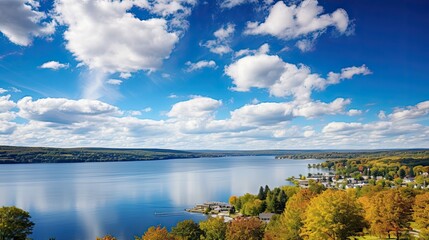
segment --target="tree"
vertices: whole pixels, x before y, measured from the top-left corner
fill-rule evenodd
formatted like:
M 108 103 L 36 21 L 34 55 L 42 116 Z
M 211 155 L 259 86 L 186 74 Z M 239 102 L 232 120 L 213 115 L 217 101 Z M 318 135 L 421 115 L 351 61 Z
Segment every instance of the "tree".
M 135 240 L 174 240 L 174 237 L 170 236 L 166 228 L 165 227 L 161 228 L 162 227 L 158 226 L 156 228 L 153 226 L 149 228 L 148 229 L 145 233 L 141 238 L 137 237 L 135 237 Z
M 319 239 L 337 239 L 344 240 L 361 232 L 366 225 L 363 216 L 364 212 L 361 206 L 353 195 L 344 191 L 327 190 L 311 200 L 305 214 L 304 224 L 300 236 L 306 239 L 318 240 Z
M 255 200 L 247 202 L 242 206 L 242 212 L 244 215 L 251 216 L 257 216 L 257 215 L 265 210 L 265 202 L 258 199 L 255 199 Z
M 200 228 L 203 232 L 203 236 L 201 236 L 201 239 L 206 240 L 222 240 L 226 239 L 226 233 L 227 225 L 224 221 L 223 218 L 209 218 L 208 220 L 200 222 L 199 224 Z
M 230 222 L 227 228 L 226 235 L 226 239 L 231 240 L 260 240 L 263 238 L 265 225 L 262 221 L 254 217 L 249 218 L 237 218 Z
M 105 236 L 101 238 L 97 237 L 96 240 L 118 240 L 116 238 L 110 235 L 105 235 Z
M 398 173 L 400 178 L 403 179 L 406 175 L 406 171 L 402 168 L 401 168 Z
M 399 239 L 401 231 L 409 228 L 412 217 L 412 206 L 414 198 L 404 191 L 401 191 L 397 189 L 391 189 L 379 192 L 370 198 L 371 204 L 368 204 L 365 209 L 366 213 L 366 218 L 370 224 L 370 229 L 372 233 L 381 236 L 386 236 L 390 237 L 390 232 L 394 231 L 397 239 Z
M 307 189 L 303 189 L 295 195 L 290 199 L 288 201 L 284 212 L 280 218 L 280 228 L 278 232 L 282 239 L 286 239 L 297 240 L 302 239 L 300 235 L 300 231 L 303 226 L 304 215 L 306 211 L 308 205 L 311 199 L 318 195 L 316 193 Z
M 13 206 L 9 207 L 0 207 L 0 240 L 25 240 L 32 232 L 34 224 L 30 219 L 31 217 L 28 212 Z
M 192 220 L 186 220 L 179 222 L 173 229 L 172 227 L 171 234 L 179 239 L 184 240 L 199 240 L 203 232 L 202 231 L 199 227 L 199 225 Z
M 258 199 L 261 200 L 265 200 L 266 198 L 265 191 L 264 193 L 264 189 L 261 185 L 259 191 L 258 195 Z
M 429 192 L 425 192 L 427 193 L 421 194 L 416 196 L 415 201 L 413 208 L 414 212 L 413 214 L 413 218 L 416 224 L 418 229 L 420 232 L 420 237 L 424 239 L 429 239 Z

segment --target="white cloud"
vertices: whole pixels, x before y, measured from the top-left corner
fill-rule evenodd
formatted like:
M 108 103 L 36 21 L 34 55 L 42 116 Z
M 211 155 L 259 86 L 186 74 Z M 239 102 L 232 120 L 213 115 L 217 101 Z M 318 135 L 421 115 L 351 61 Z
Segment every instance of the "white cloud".
M 235 31 L 235 25 L 230 23 L 227 24 L 216 31 L 214 33 L 215 38 L 214 40 L 210 40 L 202 44 L 201 45 L 207 48 L 212 52 L 221 55 L 231 52 L 232 52 L 232 50 L 229 45 L 230 41 L 230 39 L 234 33 Z
M 282 1 L 277 2 L 270 10 L 269 14 L 264 22 L 248 22 L 244 33 L 250 35 L 271 35 L 281 39 L 287 40 L 305 38 L 309 37 L 309 39 L 298 40 L 297 47 L 304 51 L 308 51 L 312 49 L 314 45 L 314 41 L 329 27 L 334 27 L 340 34 L 346 34 L 349 23 L 349 19 L 347 13 L 344 9 L 338 9 L 330 14 L 323 14 L 324 10 L 323 7 L 319 6 L 317 0 L 304 0 L 298 5 L 293 4 L 288 6 Z
M 429 101 L 425 101 L 419 103 L 414 106 L 409 106 L 405 108 L 398 108 L 394 109 L 393 113 L 388 115 L 389 118 L 394 121 L 417 119 L 425 116 L 429 114 Z
M 150 112 L 152 111 L 152 108 L 148 107 L 144 109 L 143 108 L 143 112 L 147 112 L 145 113 Z
M 167 32 L 167 20 L 160 18 L 153 18 L 145 20 L 140 19 L 128 12 L 133 7 L 147 7 L 144 1 L 85 1 L 61 0 L 56 2 L 55 6 L 55 10 L 57 14 L 57 20 L 62 24 L 67 26 L 64 36 L 66 43 L 66 48 L 73 53 L 77 60 L 85 64 L 91 69 L 97 69 L 112 73 L 117 72 L 131 73 L 140 70 L 154 71 L 162 65 L 163 60 L 169 57 L 171 52 L 178 40 L 178 34 L 174 32 Z
M 121 85 L 123 81 L 118 79 L 110 79 L 106 81 L 108 82 L 106 83 L 113 85 Z
M 385 111 L 380 111 L 378 115 L 378 118 L 381 120 L 383 120 L 387 118 Z
M 195 63 L 189 62 L 191 61 L 186 62 L 186 65 L 189 67 L 185 70 L 188 72 L 190 72 L 204 68 L 216 68 L 217 66 L 215 61 L 211 60 L 210 61 L 206 60 L 202 60 Z
M 315 41 L 312 39 L 304 39 L 297 41 L 296 46 L 299 49 L 303 52 L 308 52 L 313 50 L 314 49 Z
M 360 123 L 354 123 L 336 122 L 331 122 L 324 127 L 322 131 L 324 133 L 342 132 L 344 133 L 346 132 L 358 130 L 363 128 L 363 125 Z
M 271 95 L 279 97 L 293 96 L 298 101 L 305 102 L 310 101 L 312 91 L 317 90 L 324 90 L 328 85 L 337 84 L 344 79 L 349 79 L 358 74 L 366 75 L 371 73 L 366 66 L 343 68 L 340 73 L 336 73 L 330 72 L 327 79 L 322 78 L 319 74 L 311 73 L 310 67 L 303 65 L 297 65 L 284 62 L 278 55 L 268 55 L 263 52 L 258 54 L 244 57 L 225 67 L 225 74 L 232 78 L 234 86 L 232 90 L 245 92 L 253 88 L 259 88 L 268 89 Z
M 9 91 L 3 88 L 0 88 L 0 94 L 2 94 L 7 92 Z
M 133 75 L 131 73 L 127 72 L 123 73 L 125 72 L 121 72 L 119 76 L 121 77 L 119 78 L 126 79 L 127 79 L 131 77 Z
M 261 45 L 262 46 L 258 49 L 257 50 L 243 49 L 236 52 L 235 51 L 234 57 L 237 58 L 244 56 L 251 55 L 262 54 L 266 54 L 270 51 L 270 47 L 269 46 L 266 42 L 265 44 Z
M 228 149 L 241 148 L 253 149 L 260 148 L 314 148 L 354 148 L 421 147 L 426 145 L 429 140 L 429 127 L 413 122 L 427 115 L 420 113 L 405 121 L 392 118 L 386 120 L 367 123 L 355 122 L 332 122 L 325 125 L 320 131 L 312 127 L 292 125 L 296 117 L 312 118 L 327 114 L 348 114 L 344 107 L 351 101 L 340 98 L 328 103 L 316 101 L 305 104 L 293 101 L 289 102 L 280 102 L 256 103 L 240 107 L 230 112 L 230 117 L 220 120 L 216 119 L 216 113 L 222 105 L 222 101 L 206 97 L 195 96 L 191 99 L 174 104 L 167 114 L 168 120 L 153 120 L 136 118 L 151 109 L 147 108 L 140 111 L 122 111 L 116 107 L 100 101 L 83 99 L 75 100 L 56 98 L 49 98 L 34 100 L 29 97 L 22 98 L 16 105 L 7 95 L 0 99 L 0 105 L 5 112 L 0 113 L 0 144 L 17 145 L 78 146 L 135 147 L 162 147 L 187 149 L 208 148 Z M 392 114 L 404 110 L 420 111 L 425 108 L 426 101 L 409 107 L 394 110 Z M 22 119 L 18 122 L 14 122 L 16 113 L 10 111 L 15 107 L 19 110 L 18 115 Z
M 47 98 L 34 101 L 31 97 L 25 97 L 17 102 L 17 106 L 19 109 L 18 115 L 23 118 L 39 121 L 64 124 L 67 124 L 79 122 L 84 122 L 88 120 L 88 118 L 98 117 L 113 116 L 121 114 L 118 108 L 97 100 L 82 99 L 76 100 L 71 100 L 63 98 Z
M 247 56 L 240 59 L 230 65 L 225 67 L 225 73 L 233 79 L 233 83 L 235 86 L 233 89 L 237 91 L 249 91 L 251 87 L 264 88 L 268 88 L 274 84 L 280 77 L 284 70 L 285 63 L 277 56 L 261 54 L 262 55 Z
M 354 109 L 350 109 L 347 114 L 347 115 L 352 116 L 357 116 L 362 114 L 362 111 L 360 110 Z
M 224 8 L 233 8 L 233 7 L 247 3 L 253 3 L 258 1 L 256 0 L 223 0 L 221 4 L 221 7 Z
M 62 68 L 67 69 L 69 66 L 69 64 L 60 63 L 57 61 L 48 61 L 50 62 L 46 62 L 41 65 L 40 68 L 47 69 L 51 69 L 53 70 L 64 69 Z
M 221 101 L 206 97 L 196 96 L 189 100 L 181 102 L 174 104 L 170 111 L 166 115 L 173 118 L 183 119 L 196 118 L 203 118 L 212 117 L 216 109 L 222 105 L 222 101 Z
M 0 30 L 9 40 L 15 44 L 23 46 L 31 45 L 33 37 L 39 37 L 48 36 L 54 33 L 55 29 L 55 21 L 48 22 L 47 15 L 43 12 L 38 11 L 38 6 L 37 2 L 28 0 L 2 0 L 0 3 Z
M 5 95 L 7 96 L 0 96 L 0 113 L 3 113 L 8 111 L 16 106 L 16 104 L 11 100 L 10 99 L 10 95 Z

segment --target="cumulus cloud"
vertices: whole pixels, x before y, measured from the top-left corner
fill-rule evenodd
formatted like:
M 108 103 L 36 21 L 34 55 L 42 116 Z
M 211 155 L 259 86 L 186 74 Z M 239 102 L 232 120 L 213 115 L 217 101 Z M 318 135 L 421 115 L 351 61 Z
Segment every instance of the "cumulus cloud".
M 8 111 L 16 106 L 16 104 L 11 100 L 10 99 L 10 95 L 5 95 L 7 96 L 0 96 L 0 113 L 3 113 Z
M 279 79 L 283 72 L 285 63 L 277 56 L 262 54 L 261 55 L 247 56 L 240 59 L 225 68 L 225 74 L 232 78 L 235 86 L 232 88 L 236 91 L 249 91 L 251 87 L 262 88 L 268 88 L 274 84 Z
M 112 116 L 121 114 L 118 108 L 103 102 L 96 100 L 83 99 L 73 100 L 62 98 L 47 98 L 34 101 L 31 97 L 25 97 L 17 102 L 17 106 L 19 109 L 18 115 L 23 118 L 39 121 L 64 124 L 68 124 L 78 122 L 83 122 L 92 117 L 99 117 Z
M 38 2 L 30 0 L 2 0 L 0 3 L 0 30 L 9 40 L 15 44 L 23 46 L 27 46 L 31 44 L 34 37 L 39 37 L 48 36 L 54 33 L 56 25 L 54 21 L 49 21 L 47 14 L 43 12 L 38 11 Z
M 166 115 L 173 118 L 185 119 L 194 118 L 203 118 L 212 117 L 216 109 L 217 109 L 222 105 L 222 101 L 221 101 L 206 97 L 197 96 L 192 99 L 174 104 L 170 111 Z
M 167 21 L 162 18 L 151 18 L 143 21 L 127 11 L 134 7 L 147 7 L 146 1 L 84 1 L 60 0 L 55 3 L 55 11 L 57 15 L 57 20 L 62 24 L 67 26 L 64 36 L 66 43 L 66 48 L 75 56 L 77 60 L 88 66 L 91 69 L 97 69 L 112 73 L 115 72 L 122 72 L 126 73 L 142 70 L 154 71 L 162 65 L 163 60 L 169 57 L 171 52 L 178 40 L 178 34 L 167 30 Z
M 212 52 L 216 54 L 222 55 L 227 53 L 232 52 L 232 50 L 230 46 L 229 47 L 230 39 L 235 31 L 235 25 L 230 23 L 227 24 L 216 31 L 214 33 L 215 38 L 214 40 L 210 40 L 202 44 L 201 45 L 207 48 Z
M 107 83 L 111 85 L 121 85 L 123 81 L 118 79 L 110 79 L 106 81 L 108 82 Z
M 420 118 L 429 114 L 429 101 L 425 101 L 419 103 L 414 106 L 409 106 L 405 108 L 398 108 L 394 109 L 393 113 L 388 115 L 389 118 L 394 121 L 407 120 Z
M 251 55 L 261 54 L 265 54 L 269 52 L 270 50 L 270 48 L 268 44 L 266 43 L 262 45 L 261 46 L 259 49 L 255 50 L 247 49 L 249 48 L 238 50 L 240 51 L 235 52 L 234 57 L 237 58 L 244 56 Z
M 346 34 L 350 22 L 347 13 L 344 9 L 338 9 L 330 14 L 323 14 L 324 10 L 323 7 L 319 6 L 317 0 L 304 0 L 298 5 L 292 3 L 289 7 L 282 1 L 277 2 L 270 10 L 269 14 L 266 18 L 264 22 L 248 22 L 244 33 L 250 35 L 270 35 L 282 39 L 287 40 L 305 38 L 297 42 L 297 47 L 304 51 L 308 51 L 312 49 L 314 45 L 314 41 L 329 27 L 333 27 L 341 34 Z
M 357 116 L 362 114 L 362 111 L 360 110 L 354 109 L 350 109 L 347 114 L 347 115 L 352 116 Z
M 40 68 L 47 69 L 57 70 L 60 69 L 67 69 L 69 66 L 69 64 L 60 63 L 57 61 L 48 61 L 50 62 L 46 62 L 41 65 Z
M 7 92 L 9 91 L 3 88 L 0 88 L 0 94 L 2 94 Z
M 312 73 L 309 67 L 302 64 L 298 65 L 284 62 L 278 55 L 269 55 L 265 53 L 257 53 L 259 54 L 246 56 L 241 58 L 229 65 L 225 67 L 225 74 L 232 78 L 234 86 L 232 89 L 236 91 L 240 91 L 244 92 L 248 91 L 252 88 L 257 88 L 268 89 L 271 95 L 278 97 L 294 96 L 295 100 L 305 102 L 310 100 L 312 91 L 317 90 L 324 90 L 328 85 L 337 84 L 342 80 L 351 78 L 356 75 L 366 75 L 371 73 L 369 69 L 364 65 L 360 67 L 355 67 L 343 68 L 340 73 L 336 73 L 330 72 L 327 79 L 323 78 L 318 74 Z
M 202 60 L 195 63 L 189 62 L 191 61 L 186 62 L 186 65 L 189 67 L 185 70 L 188 72 L 190 72 L 198 70 L 204 68 L 216 68 L 217 66 L 215 61 L 211 60 Z

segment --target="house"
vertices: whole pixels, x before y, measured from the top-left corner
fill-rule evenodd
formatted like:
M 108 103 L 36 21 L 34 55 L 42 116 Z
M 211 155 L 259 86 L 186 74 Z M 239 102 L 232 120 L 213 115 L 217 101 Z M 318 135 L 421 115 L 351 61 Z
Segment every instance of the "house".
M 260 213 L 258 217 L 259 217 L 260 220 L 266 223 L 269 223 L 272 217 L 273 216 L 276 214 L 272 213 Z

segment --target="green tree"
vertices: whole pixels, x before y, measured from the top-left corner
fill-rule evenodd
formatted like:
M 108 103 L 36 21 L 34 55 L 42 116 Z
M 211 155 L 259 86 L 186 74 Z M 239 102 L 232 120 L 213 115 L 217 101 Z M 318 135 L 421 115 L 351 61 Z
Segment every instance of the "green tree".
M 23 240 L 27 239 L 27 236 L 31 234 L 33 229 L 34 223 L 30 219 L 31 217 L 29 213 L 19 208 L 13 206 L 9 207 L 0 207 L 0 240 Z
M 333 239 L 346 240 L 348 237 L 353 236 L 362 231 L 366 225 L 363 216 L 364 212 L 361 206 L 357 201 L 354 195 L 344 191 L 327 190 L 311 200 L 305 214 L 304 224 L 300 235 L 305 239 L 319 240 L 326 239 Z
M 415 222 L 419 231 L 420 231 L 420 237 L 424 239 L 429 239 L 429 192 L 425 192 L 427 193 L 421 194 L 416 196 L 414 205 L 413 206 L 413 219 Z
M 401 168 L 398 173 L 400 178 L 403 179 L 406 175 L 406 171 L 402 168 Z
M 148 229 L 141 238 L 137 237 L 135 237 L 135 240 L 174 240 L 174 237 L 170 236 L 166 228 L 165 227 L 161 228 L 162 227 L 158 226 L 156 228 L 153 226 L 149 228 Z
M 199 227 L 199 225 L 192 220 L 185 220 L 180 222 L 176 224 L 176 226 L 172 228 L 171 233 L 173 236 L 181 240 L 199 240 L 203 232 L 202 231 Z
M 290 199 L 288 201 L 284 212 L 281 216 L 280 221 L 280 225 L 281 227 L 278 232 L 279 232 L 282 239 L 298 240 L 301 239 L 300 232 L 303 225 L 304 215 L 309 204 L 311 199 L 318 195 L 316 193 L 307 189 L 303 189 L 295 195 Z
M 230 222 L 227 227 L 226 238 L 228 240 L 261 240 L 264 235 L 265 224 L 257 218 L 253 217 L 251 218 L 237 218 Z
M 227 225 L 224 221 L 223 218 L 209 218 L 208 220 L 200 222 L 199 224 L 200 228 L 203 232 L 203 234 L 200 239 L 207 240 L 222 240 L 226 239 L 226 233 Z
M 253 199 L 255 200 L 247 202 L 243 205 L 242 209 L 242 213 L 245 215 L 250 216 L 255 216 L 264 211 L 265 206 L 265 202 L 258 199 Z
M 259 191 L 257 198 L 258 196 L 258 199 L 263 200 L 267 199 L 266 198 L 265 191 L 264 193 L 264 189 L 261 185 Z

